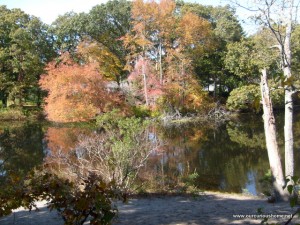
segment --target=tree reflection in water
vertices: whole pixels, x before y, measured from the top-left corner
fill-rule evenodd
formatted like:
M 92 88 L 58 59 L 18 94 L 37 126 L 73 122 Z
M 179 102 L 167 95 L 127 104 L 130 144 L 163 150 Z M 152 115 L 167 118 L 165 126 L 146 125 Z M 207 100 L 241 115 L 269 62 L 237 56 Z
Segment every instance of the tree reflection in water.
M 1 185 L 5 185 L 5 181 L 8 177 L 12 175 L 25 176 L 32 168 L 41 164 L 45 155 L 43 150 L 45 146 L 43 139 L 44 135 L 43 130 L 41 124 L 25 123 L 2 123 L 0 126 L 0 188 L 1 190 Z
M 25 174 L 35 166 L 42 164 L 46 153 L 51 156 L 44 159 L 48 166 L 62 174 L 67 172 L 64 157 L 70 155 L 72 160 L 66 164 L 71 165 L 69 173 L 76 174 L 83 166 L 92 170 L 105 170 L 109 177 L 123 177 L 133 168 L 139 168 L 138 179 L 132 186 L 142 191 L 164 191 L 168 190 L 181 191 L 190 177 L 194 174 L 192 182 L 199 189 L 235 192 L 242 192 L 246 189 L 253 194 L 258 194 L 263 191 L 262 186 L 259 180 L 268 172 L 269 166 L 264 140 L 262 119 L 260 115 L 251 117 L 247 115 L 244 120 L 243 116 L 238 120 L 225 123 L 216 128 L 203 124 L 195 124 L 165 127 L 158 125 L 149 126 L 146 130 L 140 132 L 131 143 L 127 139 L 127 144 L 119 140 L 125 137 L 120 134 L 112 132 L 108 134 L 86 126 L 61 126 L 57 127 L 51 126 L 46 127 L 40 124 L 1 124 L 0 129 L 0 181 L 4 185 L 6 177 L 13 173 Z M 300 141 L 300 121 L 298 113 L 295 117 L 295 171 L 299 173 L 300 169 L 300 155 L 299 151 Z M 114 161 L 107 160 L 102 153 L 103 163 L 96 162 L 94 154 L 87 154 L 87 144 L 96 146 L 100 145 L 105 151 L 110 152 L 110 156 Z M 283 155 L 283 133 L 281 117 L 277 117 L 279 142 Z M 148 151 L 144 149 L 152 150 L 144 167 L 139 167 L 138 160 L 128 160 L 128 156 L 145 159 Z M 124 153 L 124 148 L 130 149 L 136 153 L 129 155 Z M 117 166 L 122 173 L 118 173 L 114 170 Z M 133 180 L 135 174 L 128 177 Z M 63 156 L 59 161 L 57 155 Z M 112 148 L 106 147 L 109 142 Z M 117 159 L 124 164 L 116 163 Z M 77 164 L 71 161 L 77 159 Z
M 113 126 L 104 125 L 105 129 L 98 132 L 91 132 L 87 134 L 83 132 L 77 132 L 77 135 L 66 135 L 66 129 L 64 129 L 64 134 L 60 135 L 60 131 L 56 132 L 52 128 L 47 132 L 48 146 L 56 148 L 46 159 L 48 168 L 51 167 L 52 171 L 58 175 L 76 179 L 82 179 L 92 172 L 102 177 L 106 182 L 110 182 L 114 181 L 118 186 L 125 190 L 131 189 L 138 172 L 144 165 L 151 151 L 157 149 L 160 144 L 149 138 L 149 127 L 146 123 L 134 118 L 128 118 L 121 121 L 111 124 Z M 58 144 L 63 142 L 63 146 Z

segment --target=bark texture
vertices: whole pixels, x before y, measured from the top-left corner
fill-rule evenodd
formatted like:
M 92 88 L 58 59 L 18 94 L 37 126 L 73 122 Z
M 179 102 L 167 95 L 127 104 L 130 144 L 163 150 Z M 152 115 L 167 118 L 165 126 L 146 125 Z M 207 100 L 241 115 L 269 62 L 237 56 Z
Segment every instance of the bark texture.
M 292 79 L 291 66 L 291 44 L 292 22 L 292 13 L 293 1 L 291 0 L 290 10 L 289 14 L 286 28 L 286 32 L 284 44 L 282 51 L 283 59 L 282 65 L 285 78 L 286 82 L 285 89 L 285 124 L 284 128 L 285 144 L 285 176 L 294 176 L 294 167 L 293 138 L 293 101 L 292 97 L 293 93 Z
M 266 145 L 268 154 L 269 162 L 273 178 L 273 183 L 275 190 L 275 196 L 277 200 L 288 200 L 288 195 L 287 191 L 283 189 L 285 183 L 279 151 L 277 142 L 276 133 L 275 118 L 274 116 L 272 102 L 270 97 L 270 93 L 267 80 L 267 70 L 263 68 L 261 76 L 261 84 L 260 82 L 262 100 L 263 110 L 264 129 L 265 133 Z

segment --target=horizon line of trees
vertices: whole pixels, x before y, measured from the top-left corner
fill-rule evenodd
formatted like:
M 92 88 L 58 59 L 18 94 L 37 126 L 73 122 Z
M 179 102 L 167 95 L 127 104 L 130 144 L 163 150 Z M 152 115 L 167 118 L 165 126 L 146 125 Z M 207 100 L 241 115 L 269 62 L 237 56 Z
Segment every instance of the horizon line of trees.
M 45 109 L 49 119 L 63 122 L 89 119 L 104 112 L 120 107 L 128 114 L 135 110 L 130 107 L 143 108 L 159 113 L 183 115 L 189 113 L 196 114 L 216 105 L 210 103 L 218 100 L 224 103 L 227 98 L 227 106 L 228 110 L 249 111 L 261 111 L 259 90 L 260 72 L 254 57 L 249 57 L 256 48 L 264 49 L 270 53 L 268 57 L 273 89 L 271 95 L 276 107 L 283 107 L 283 89 L 277 88 L 285 82 L 292 82 L 292 80 L 285 81 L 280 69 L 280 56 L 273 50 L 262 47 L 262 40 L 275 43 L 274 37 L 263 26 L 254 35 L 247 37 L 244 32 L 233 8 L 229 5 L 215 7 L 181 1 L 163 0 L 159 2 L 138 0 L 131 2 L 124 0 L 114 0 L 94 6 L 88 13 L 79 13 L 69 12 L 59 17 L 50 25 L 46 25 L 37 18 L 29 15 L 18 9 L 11 9 L 1 6 L 0 39 L 0 97 L 3 108 L 10 104 L 21 105 L 26 101 L 34 102 L 39 106 L 46 101 Z M 300 44 L 298 40 L 300 29 L 298 25 L 294 24 L 295 29 L 292 36 L 293 52 L 293 70 L 297 75 L 297 65 L 300 55 Z M 297 76 L 293 76 L 293 82 L 297 80 Z M 207 94 L 213 85 L 213 91 Z M 214 96 L 214 101 L 210 100 Z
M 11 9 L 1 6 L 0 39 L 0 97 L 3 108 L 9 105 L 22 105 L 26 101 L 35 102 L 39 107 L 43 102 L 44 96 L 49 106 L 51 91 L 42 85 L 43 74 L 51 74 L 50 65 L 56 65 L 52 68 L 58 70 L 64 63 L 65 54 L 69 55 L 71 60 L 81 66 L 93 65 L 104 81 L 108 83 L 113 80 L 119 87 L 129 82 L 129 86 L 121 93 L 116 93 L 115 88 L 107 88 L 107 96 L 116 94 L 122 100 L 126 91 L 126 101 L 137 106 L 145 105 L 152 109 L 164 112 L 169 111 L 183 113 L 193 112 L 197 113 L 204 104 L 207 95 L 203 90 L 213 84 L 215 88 L 214 97 L 228 96 L 229 92 L 243 81 L 224 67 L 224 59 L 227 44 L 241 40 L 244 35 L 242 28 L 237 19 L 234 9 L 229 6 L 219 7 L 204 6 L 196 3 L 188 3 L 165 0 L 160 2 L 150 1 L 146 2 L 140 1 L 131 2 L 123 0 L 114 0 L 94 7 L 87 13 L 78 13 L 70 12 L 58 17 L 51 25 L 45 24 L 35 17 L 27 14 L 19 9 Z M 72 99 L 74 94 L 66 93 L 64 99 Z M 71 63 L 68 72 L 65 65 L 65 72 L 71 74 L 73 70 Z M 100 113 L 106 111 L 97 107 L 93 112 Z M 58 82 L 62 82 L 63 76 L 56 76 Z M 71 114 L 69 121 L 75 119 Z M 113 105 L 113 101 L 104 104 Z M 76 95 L 72 101 L 76 101 Z

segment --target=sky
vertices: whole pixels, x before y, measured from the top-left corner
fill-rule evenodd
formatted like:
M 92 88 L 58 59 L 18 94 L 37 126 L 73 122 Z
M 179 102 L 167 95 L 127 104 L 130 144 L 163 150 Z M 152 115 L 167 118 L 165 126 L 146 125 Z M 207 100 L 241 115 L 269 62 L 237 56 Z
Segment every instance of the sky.
M 40 18 L 44 23 L 51 24 L 59 15 L 63 15 L 67 12 L 73 11 L 77 13 L 84 12 L 88 12 L 94 6 L 98 4 L 104 3 L 108 0 L 0 0 L 0 5 L 6 5 L 10 9 L 15 8 L 19 8 L 29 15 L 33 15 Z M 188 1 L 197 3 L 205 5 L 211 5 L 215 6 L 228 4 L 229 0 L 188 0 Z M 245 17 L 245 12 L 237 9 L 237 13 L 240 18 Z M 249 34 L 251 28 L 248 24 L 242 24 Z
M 6 5 L 10 9 L 14 8 L 18 8 L 22 9 L 25 13 L 39 17 L 43 22 L 50 24 L 59 16 L 57 15 L 62 15 L 67 12 L 73 11 L 78 13 L 81 12 L 87 12 L 94 6 L 98 4 L 104 3 L 108 0 L 0 0 L 0 5 Z M 195 2 L 202 4 L 207 4 L 209 1 L 209 5 L 221 5 L 223 0 L 196 0 Z
M 0 0 L 0 5 L 6 5 L 10 9 L 14 8 L 18 8 L 22 9 L 25 13 L 39 17 L 43 22 L 50 24 L 60 15 L 63 15 L 64 13 L 72 11 L 77 12 L 87 12 L 94 6 L 102 3 L 107 1 L 105 0 Z

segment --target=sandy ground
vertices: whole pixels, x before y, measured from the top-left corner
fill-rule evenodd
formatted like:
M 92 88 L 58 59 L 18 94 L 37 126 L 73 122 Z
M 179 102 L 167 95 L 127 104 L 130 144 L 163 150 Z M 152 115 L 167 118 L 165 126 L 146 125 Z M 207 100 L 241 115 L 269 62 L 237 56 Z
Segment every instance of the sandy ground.
M 285 215 L 289 216 L 292 211 L 287 203 L 277 203 L 275 204 L 267 203 L 265 199 L 245 195 L 205 192 L 205 194 L 195 198 L 194 197 L 176 196 L 134 198 L 129 200 L 128 204 L 118 203 L 119 214 L 112 224 L 119 225 L 163 225 L 175 225 L 227 224 L 260 224 L 261 219 L 249 218 L 244 219 L 236 218 L 232 215 L 257 215 L 257 208 L 263 208 L 264 214 L 272 217 L 277 216 Z M 0 224 L 3 225 L 13 224 L 18 225 L 62 225 L 63 221 L 55 211 L 51 212 L 47 210 L 45 202 L 39 202 L 40 211 L 28 212 L 21 208 L 16 210 L 9 216 L 0 219 Z M 283 223 L 289 218 L 272 218 L 269 222 Z M 297 217 L 292 224 L 300 223 L 299 217 Z

